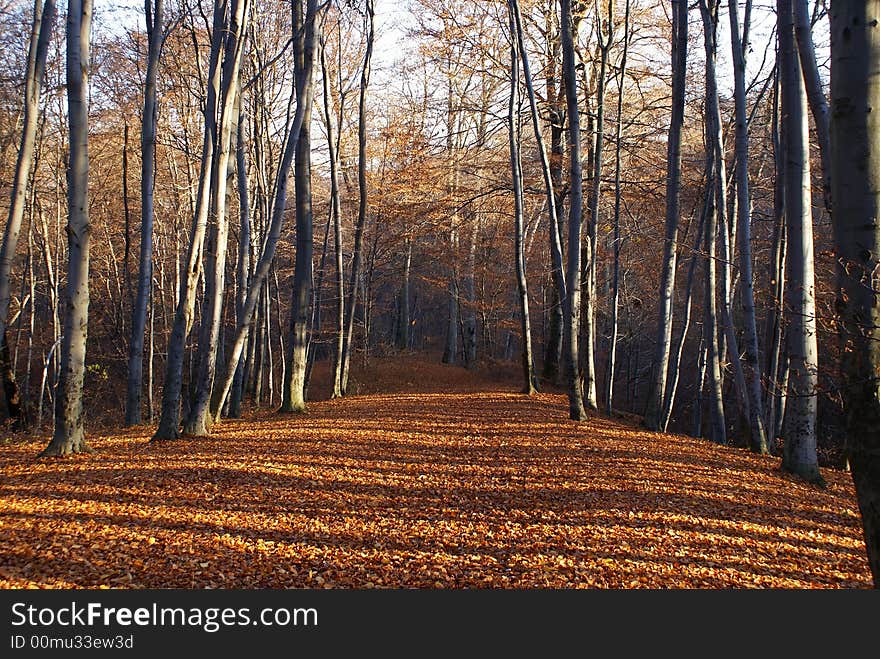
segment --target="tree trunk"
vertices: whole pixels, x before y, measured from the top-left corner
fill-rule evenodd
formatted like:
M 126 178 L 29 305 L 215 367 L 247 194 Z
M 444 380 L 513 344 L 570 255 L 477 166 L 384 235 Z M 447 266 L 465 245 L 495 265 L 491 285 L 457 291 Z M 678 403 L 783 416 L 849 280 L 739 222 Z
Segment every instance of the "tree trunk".
M 93 11 L 92 0 L 70 0 L 68 4 L 67 31 L 67 92 L 69 135 L 68 184 L 68 260 L 65 319 L 61 350 L 60 378 L 56 389 L 55 406 L 55 425 L 53 437 L 40 456 L 62 456 L 89 450 L 85 440 L 83 422 L 83 382 L 85 370 L 89 298 L 89 264 L 90 232 L 88 198 L 88 117 L 89 99 L 88 88 L 89 44 Z
M 707 372 L 709 380 L 711 421 L 710 440 L 720 444 L 727 444 L 723 402 L 722 379 L 720 365 L 719 332 L 716 297 L 717 285 L 716 250 L 716 236 L 719 230 L 718 221 L 719 209 L 724 203 L 724 197 L 719 193 L 721 188 L 719 180 L 724 174 L 718 159 L 724 155 L 720 145 L 720 116 L 715 74 L 715 39 L 713 14 L 717 8 L 717 0 L 700 0 L 700 9 L 703 20 L 706 57 L 705 121 L 706 129 L 706 168 L 708 184 L 706 190 L 706 221 L 705 316 L 705 338 L 707 349 Z M 706 2 L 712 2 L 711 8 Z
M 814 282 L 814 271 L 808 130 L 805 93 L 794 35 L 792 0 L 777 0 L 778 39 L 780 58 L 783 142 L 785 146 L 785 203 L 787 219 L 787 325 L 790 399 L 787 404 L 782 466 L 785 470 L 799 475 L 808 481 L 821 482 L 816 452 L 817 376 L 818 371 Z
M 294 161 L 294 177 L 296 205 L 296 253 L 291 307 L 290 342 L 285 355 L 285 375 L 282 388 L 281 412 L 304 412 L 306 408 L 305 393 L 305 379 L 307 363 L 309 310 L 311 301 L 313 278 L 313 223 L 311 177 L 311 134 L 312 94 L 305 99 L 305 113 Z M 314 48 L 306 48 L 302 30 L 304 23 L 301 4 L 297 1 L 294 5 L 294 25 L 297 32 L 294 38 L 295 79 L 312 76 Z
M 145 5 L 148 45 L 141 138 L 142 165 L 141 170 L 141 240 L 137 294 L 132 312 L 131 336 L 129 350 L 126 413 L 125 425 L 132 426 L 142 422 L 142 409 L 144 342 L 148 305 L 152 287 L 153 264 L 154 181 L 158 115 L 157 104 L 157 81 L 159 61 L 164 35 L 164 0 L 146 0 Z
M 568 119 L 568 142 L 570 157 L 570 201 L 568 231 L 568 257 L 565 308 L 565 342 L 567 347 L 566 364 L 568 380 L 569 412 L 571 420 L 586 420 L 583 396 L 583 381 L 581 377 L 579 341 L 581 304 L 581 243 L 583 188 L 580 148 L 580 130 L 574 50 L 574 37 L 571 10 L 571 0 L 561 0 L 561 37 L 563 56 L 563 75 L 565 88 Z
M 512 37 L 517 33 L 517 23 L 512 1 L 508 6 L 509 22 L 511 34 L 511 53 L 510 95 L 508 107 L 508 127 L 511 173 L 514 198 L 515 250 L 515 266 L 521 326 L 523 383 L 523 393 L 530 395 L 537 391 L 537 383 L 534 370 L 531 335 L 527 282 L 525 268 L 523 206 L 523 191 L 522 168 L 520 156 L 519 91 L 519 67 L 518 40 Z
M 677 257 L 677 247 L 680 207 L 681 155 L 681 139 L 684 120 L 688 33 L 688 8 L 686 0 L 673 0 L 672 73 L 672 113 L 667 144 L 667 173 L 664 253 L 661 272 L 658 305 L 657 342 L 652 380 L 648 397 L 644 426 L 651 430 L 660 430 L 672 337 L 673 303 Z
M 329 75 L 327 70 L 323 38 L 321 41 L 320 56 L 322 75 L 324 117 L 326 126 L 330 165 L 331 203 L 331 211 L 334 230 L 335 278 L 336 298 L 336 330 L 333 369 L 332 399 L 343 396 L 342 383 L 342 369 L 345 338 L 345 294 L 341 215 L 340 190 L 338 174 L 339 158 L 340 131 L 334 126 L 334 120 L 330 107 Z M 340 95 L 339 103 L 341 116 L 345 96 Z
M 738 0 L 728 0 L 731 31 L 731 44 L 734 67 L 735 91 L 737 220 L 740 245 L 741 300 L 743 313 L 745 352 L 745 371 L 749 404 L 751 436 L 750 447 L 756 453 L 767 454 L 769 450 L 763 420 L 761 375 L 755 306 L 751 248 L 751 203 L 749 181 L 749 123 L 747 111 L 745 78 L 746 70 L 745 51 L 740 35 L 738 13 Z M 736 354 L 732 357 L 738 360 L 740 355 Z M 743 31 L 748 31 L 748 23 Z
M 361 265 L 363 257 L 363 238 L 368 204 L 366 178 L 366 95 L 370 77 L 374 35 L 374 9 L 373 0 L 366 0 L 367 15 L 366 20 L 366 50 L 361 75 L 358 118 L 358 175 L 359 197 L 358 215 L 355 229 L 354 248 L 350 277 L 348 300 L 346 306 L 345 331 L 340 390 L 344 395 L 347 391 L 351 358 L 355 311 L 358 297 L 358 288 L 361 277 Z
M 219 109 L 219 128 L 212 167 L 211 200 L 214 221 L 212 246 L 214 251 L 208 255 L 205 277 L 206 286 L 199 340 L 199 357 L 195 395 L 184 425 L 185 434 L 191 436 L 207 436 L 212 422 L 219 414 L 219 406 L 211 411 L 211 397 L 216 371 L 223 311 L 229 225 L 227 209 L 227 193 L 231 170 L 234 166 L 230 159 L 235 147 L 236 124 L 239 114 L 240 68 L 245 34 L 250 13 L 247 0 L 233 0 L 226 37 L 221 86 L 221 101 Z
M 596 325 L 596 312 L 597 284 L 596 280 L 598 227 L 601 196 L 601 181 L 603 169 L 605 130 L 604 114 L 609 52 L 613 41 L 614 31 L 614 0 L 607 0 L 607 16 L 604 21 L 597 10 L 597 37 L 600 54 L 600 66 L 597 84 L 595 140 L 592 170 L 592 184 L 589 200 L 589 216 L 587 250 L 589 261 L 583 265 L 587 274 L 585 278 L 584 305 L 585 340 L 583 348 L 584 374 L 584 390 L 585 404 L 591 409 L 598 410 L 596 387 L 596 362 L 595 358 L 597 330 Z
M 239 202 L 240 232 L 238 250 L 236 312 L 236 326 L 245 326 L 244 317 L 245 306 L 249 284 L 252 233 L 245 151 L 244 134 L 244 118 L 240 104 L 236 143 L 236 178 Z M 236 366 L 229 403 L 229 417 L 240 418 L 245 368 L 245 360 L 239 355 Z
M 807 0 L 793 0 L 793 7 L 797 48 L 810 110 L 813 117 L 821 161 L 823 193 L 826 209 L 831 210 L 830 147 L 829 111 L 817 63 L 812 34 L 810 12 Z
M 179 291 L 172 332 L 168 342 L 165 379 L 159 425 L 153 436 L 152 441 L 176 439 L 179 435 L 180 415 L 186 338 L 191 328 L 196 299 L 197 286 L 202 263 L 202 252 L 208 221 L 211 173 L 213 166 L 222 65 L 220 54 L 223 49 L 227 8 L 227 0 L 215 0 L 207 95 L 204 113 L 205 122 L 198 189 L 185 265 L 180 277 Z
M 303 70 L 303 75 L 296 77 L 297 106 L 278 169 L 270 225 L 263 244 L 262 250 L 249 285 L 242 316 L 243 322 L 237 326 L 222 386 L 217 398 L 218 409 L 223 407 L 234 377 L 236 366 L 246 342 L 256 307 L 264 290 L 268 299 L 268 277 L 283 226 L 287 194 L 287 183 L 288 175 L 299 141 L 307 109 L 311 105 L 312 89 L 312 66 Z M 309 53 L 308 58 L 313 60 L 316 41 L 317 0 L 307 0 L 305 18 L 303 22 L 303 52 Z
M 55 1 L 49 0 L 44 5 L 42 0 L 35 0 L 33 20 L 25 74 L 24 107 L 21 138 L 13 179 L 9 210 L 0 253 L 0 338 L 5 344 L 11 294 L 11 272 L 20 234 L 28 191 L 28 185 L 33 159 L 40 112 L 39 108 L 41 88 L 46 66 L 48 47 L 55 20 Z M 14 370 L 8 360 L 8 346 L 6 351 L 0 351 L 0 367 L 9 416 L 17 426 L 21 420 L 20 408 L 11 404 L 13 400 L 20 397 L 14 375 Z M 16 409 L 19 415 L 13 416 Z
M 621 243 L 620 221 L 621 205 L 621 149 L 622 127 L 623 95 L 626 72 L 629 38 L 630 0 L 626 0 L 624 24 L 623 50 L 620 67 L 618 90 L 615 142 L 615 200 L 613 234 L 613 262 L 610 343 L 605 393 L 606 411 L 609 416 L 613 413 L 613 396 L 618 330 L 618 322 L 620 287 L 620 265 Z
M 877 280 L 880 233 L 876 220 L 880 211 L 880 121 L 872 108 L 880 107 L 880 88 L 876 83 L 876 68 L 880 55 L 877 24 L 874 19 L 880 12 L 880 1 L 835 0 L 831 16 L 831 94 L 832 102 L 831 137 L 831 169 L 834 239 L 839 264 L 837 310 L 841 317 L 843 396 L 846 430 L 846 447 L 861 514 L 868 559 L 875 587 L 880 587 L 880 402 L 878 374 L 880 370 L 880 345 L 877 341 L 880 313 L 877 303 Z

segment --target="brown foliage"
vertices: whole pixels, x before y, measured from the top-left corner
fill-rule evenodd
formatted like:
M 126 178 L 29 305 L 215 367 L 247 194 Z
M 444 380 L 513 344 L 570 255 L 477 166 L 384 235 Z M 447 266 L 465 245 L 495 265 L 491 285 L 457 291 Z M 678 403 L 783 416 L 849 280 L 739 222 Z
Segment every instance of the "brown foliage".
M 0 447 L 0 587 L 219 588 L 526 587 L 701 588 L 754 587 L 869 587 L 870 579 L 852 483 L 846 473 L 828 471 L 826 490 L 791 480 L 776 470 L 776 460 L 679 436 L 651 434 L 620 422 L 596 417 L 581 425 L 567 420 L 565 397 L 550 393 L 527 397 L 500 386 L 486 392 L 487 384 L 461 369 L 421 364 L 419 372 L 397 373 L 415 364 L 397 362 L 389 379 L 423 393 L 374 394 L 312 404 L 308 415 L 281 417 L 267 412 L 220 425 L 213 439 L 147 444 L 147 427 L 90 438 L 97 453 L 55 461 L 37 461 L 33 457 L 45 442 L 38 439 Z

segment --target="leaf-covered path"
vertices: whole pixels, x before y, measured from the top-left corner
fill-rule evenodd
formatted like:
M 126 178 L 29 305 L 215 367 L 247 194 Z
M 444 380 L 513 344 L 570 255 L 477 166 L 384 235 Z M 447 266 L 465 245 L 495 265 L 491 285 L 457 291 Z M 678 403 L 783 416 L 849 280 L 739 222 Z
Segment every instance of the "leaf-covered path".
M 221 424 L 213 438 L 148 445 L 149 428 L 90 437 L 96 453 L 57 461 L 36 461 L 41 441 L 0 445 L 0 587 L 430 587 L 869 587 L 870 579 L 850 475 L 823 470 L 829 486 L 824 490 L 786 478 L 777 469 L 777 460 L 688 438 L 656 435 L 600 417 L 581 424 L 567 421 L 565 398 L 545 393 L 529 398 L 496 386 L 496 391 L 368 395 L 311 404 L 309 415 L 281 417 L 268 413 Z

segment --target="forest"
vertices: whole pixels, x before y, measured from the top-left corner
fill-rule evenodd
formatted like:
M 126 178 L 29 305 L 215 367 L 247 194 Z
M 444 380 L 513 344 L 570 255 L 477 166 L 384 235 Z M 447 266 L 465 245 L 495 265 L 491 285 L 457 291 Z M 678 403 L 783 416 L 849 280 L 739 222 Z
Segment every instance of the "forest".
M 876 341 L 880 255 L 880 157 L 878 0 L 294 0 L 266 3 L 249 0 L 0 0 L 0 211 L 6 219 L 0 254 L 0 587 L 417 587 L 792 588 L 880 586 L 880 350 Z

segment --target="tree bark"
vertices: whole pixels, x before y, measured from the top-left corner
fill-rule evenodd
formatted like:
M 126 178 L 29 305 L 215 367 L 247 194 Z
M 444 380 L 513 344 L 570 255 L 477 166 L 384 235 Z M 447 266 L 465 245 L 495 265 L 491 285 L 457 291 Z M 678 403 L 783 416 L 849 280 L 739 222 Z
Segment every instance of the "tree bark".
M 749 181 L 749 123 L 747 110 L 745 78 L 746 70 L 745 50 L 740 35 L 738 12 L 738 0 L 728 0 L 735 87 L 737 219 L 740 247 L 741 304 L 743 313 L 745 353 L 745 374 L 747 381 L 751 435 L 750 446 L 755 453 L 768 454 L 769 450 L 763 419 L 761 376 L 754 293 L 751 245 L 751 203 Z M 739 360 L 739 355 L 734 353 L 733 358 Z
M 568 119 L 568 145 L 570 156 L 570 201 L 568 231 L 568 258 L 566 278 L 565 319 L 565 343 L 567 347 L 566 362 L 570 418 L 574 420 L 586 420 L 586 412 L 584 408 L 583 383 L 580 371 L 580 352 L 579 345 L 581 302 L 581 243 L 583 189 L 580 142 L 580 125 L 574 50 L 574 36 L 571 9 L 571 0 L 561 0 L 561 37 L 563 56 L 563 75 L 565 88 Z
M 131 338 L 129 348 L 126 412 L 125 422 L 127 426 L 138 425 L 142 419 L 142 405 L 144 342 L 147 314 L 153 275 L 153 262 L 154 185 L 158 114 L 157 105 L 157 82 L 159 61 L 164 37 L 164 0 L 145 0 L 145 7 L 148 47 L 144 94 L 141 139 L 142 165 L 141 170 L 141 234 L 139 268 L 137 292 L 132 312 Z
M 305 98 L 304 118 L 294 159 L 294 175 L 296 214 L 296 253 L 291 307 L 290 340 L 285 356 L 285 375 L 282 388 L 281 412 L 304 412 L 306 408 L 305 393 L 305 380 L 307 361 L 309 312 L 312 294 L 313 274 L 313 223 L 311 177 L 311 136 L 312 94 Z M 295 78 L 311 77 L 314 63 L 314 48 L 306 48 L 304 32 L 300 33 L 304 26 L 304 15 L 299 1 L 293 3 L 294 13 L 294 26 L 298 33 L 294 38 Z
M 673 0 L 672 75 L 672 113 L 667 143 L 667 169 L 665 235 L 658 301 L 657 341 L 654 366 L 644 423 L 649 430 L 660 430 L 672 337 L 673 301 L 677 260 L 677 246 L 680 208 L 681 152 L 681 139 L 684 120 L 688 33 L 688 8 L 686 0 Z
M 363 238 L 365 227 L 368 203 L 366 177 L 366 97 L 370 76 L 374 37 L 374 9 L 373 0 L 366 0 L 366 31 L 366 50 L 361 75 L 358 118 L 358 176 L 359 198 L 358 214 L 355 229 L 354 246 L 349 285 L 348 300 L 346 305 L 345 332 L 340 389 L 344 395 L 347 391 L 351 358 L 354 327 L 354 317 L 358 296 L 358 288 L 361 277 L 361 266 L 363 258 Z
M 785 203 L 787 219 L 787 320 L 789 372 L 789 399 L 787 405 L 782 465 L 784 470 L 794 473 L 809 481 L 821 482 L 816 451 L 817 377 L 817 350 L 810 176 L 808 130 L 805 91 L 794 36 L 792 0 L 777 0 L 778 39 L 781 63 L 781 86 L 783 142 L 785 146 Z
M 45 72 L 49 41 L 54 27 L 56 9 L 54 0 L 48 0 L 45 4 L 40 0 L 35 0 L 32 28 L 26 66 L 23 115 L 21 138 L 13 177 L 10 204 L 0 254 L 0 338 L 5 344 L 11 294 L 11 272 L 20 234 L 28 191 L 28 183 L 32 166 L 39 118 L 39 107 L 42 82 Z M 13 405 L 12 401 L 20 397 L 12 366 L 8 359 L 8 346 L 6 351 L 0 351 L 0 364 L 8 414 L 18 426 L 21 421 L 21 408 Z
M 868 559 L 875 587 L 880 587 L 880 376 L 880 343 L 877 339 L 880 316 L 877 273 L 880 268 L 880 233 L 876 219 L 880 210 L 880 121 L 874 108 L 880 107 L 880 92 L 876 72 L 880 56 L 880 36 L 876 18 L 880 12 L 880 1 L 835 0 L 831 10 L 831 175 L 835 250 L 838 258 L 838 289 L 836 309 L 841 319 L 843 394 L 846 434 L 846 448 L 861 514 Z
M 56 389 L 55 406 L 55 425 L 53 437 L 40 456 L 61 456 L 88 451 L 83 428 L 83 389 L 88 325 L 90 233 L 88 198 L 88 121 L 89 99 L 88 88 L 89 46 L 93 9 L 92 0 L 70 0 L 68 4 L 66 70 L 69 136 L 68 177 L 68 259 L 65 319 L 61 350 L 60 378 Z
M 511 35 L 510 53 L 511 57 L 510 90 L 508 109 L 508 125 L 509 149 L 514 199 L 515 253 L 515 267 L 521 327 L 523 383 L 523 393 L 530 395 L 537 391 L 537 383 L 535 375 L 533 359 L 527 282 L 525 268 L 523 213 L 523 191 L 522 168 L 520 156 L 519 95 L 519 49 L 517 37 L 518 29 L 512 0 L 508 5 L 509 23 Z

